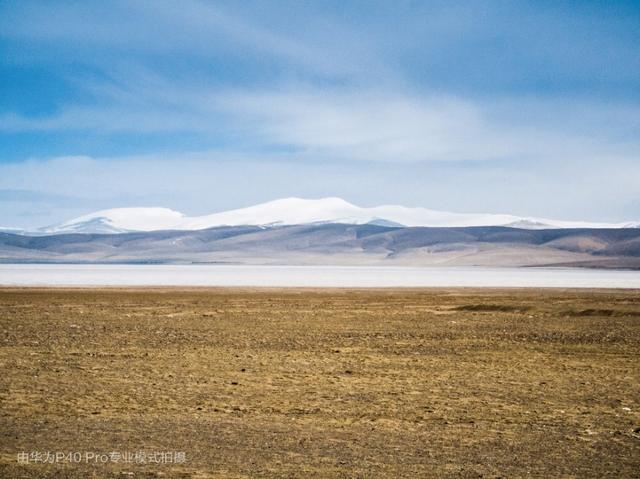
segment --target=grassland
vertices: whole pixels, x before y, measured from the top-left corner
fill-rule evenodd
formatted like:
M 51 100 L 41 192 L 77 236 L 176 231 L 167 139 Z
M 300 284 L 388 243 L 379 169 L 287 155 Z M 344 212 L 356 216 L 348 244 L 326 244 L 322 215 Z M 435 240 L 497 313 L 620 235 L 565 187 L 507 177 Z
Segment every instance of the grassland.
M 640 291 L 480 290 L 413 290 L 43 289 L 0 289 L 0 478 L 182 477 L 187 478 L 293 477 L 308 478 L 447 477 L 640 477 Z M 185 463 L 116 462 L 117 454 L 106 463 L 17 461 L 19 452 L 96 452 L 185 452 Z

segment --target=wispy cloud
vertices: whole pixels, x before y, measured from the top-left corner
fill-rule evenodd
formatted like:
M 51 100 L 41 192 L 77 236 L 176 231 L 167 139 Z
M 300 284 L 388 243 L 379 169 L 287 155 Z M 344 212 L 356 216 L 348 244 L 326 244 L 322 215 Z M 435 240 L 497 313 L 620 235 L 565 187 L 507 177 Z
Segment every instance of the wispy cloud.
M 175 207 L 193 215 L 288 195 L 308 196 L 337 195 L 362 203 L 399 202 L 461 211 L 477 209 L 543 216 L 611 220 L 638 213 L 640 138 L 640 98 L 637 87 L 640 65 L 637 23 L 640 11 L 633 5 L 600 6 L 589 3 L 558 4 L 445 1 L 421 2 L 314 2 L 231 2 L 183 1 L 46 2 L 25 0 L 0 4 L 0 72 L 32 68 L 57 81 L 45 113 L 34 114 L 29 101 L 38 98 L 38 87 L 9 84 L 17 100 L 0 104 L 0 141 L 28 143 L 37 160 L 15 153 L 7 166 L 0 157 L 0 189 L 78 194 L 78 205 L 51 201 L 52 215 L 65 216 L 96 205 L 119 206 L 150 204 Z M 24 193 L 15 193 L 15 202 L 4 201 L 0 214 L 14 219 L 28 201 Z M 144 154 L 133 157 L 122 151 L 131 139 Z M 168 148 L 161 137 L 176 138 L 181 147 Z M 62 156 L 53 158 L 47 147 L 53 144 Z
M 640 124 L 640 108 L 584 102 L 523 101 L 514 98 L 491 102 L 466 99 L 449 95 L 407 94 L 399 90 L 294 88 L 261 91 L 232 89 L 214 90 L 193 88 L 185 89 L 157 77 L 145 76 L 143 80 L 119 84 L 102 85 L 93 89 L 105 98 L 100 106 L 70 107 L 53 117 L 32 119 L 9 114 L 0 118 L 0 128 L 10 131 L 33 130 L 90 130 L 100 132 L 124 131 L 131 132 L 186 131 L 236 139 L 228 148 L 229 155 L 250 148 L 280 149 L 308 160 L 409 162 L 515 160 L 558 161 L 571 158 L 602 159 L 637 156 L 640 151 L 640 138 L 632 135 Z
M 523 104 L 515 100 L 502 100 L 499 105 L 468 100 L 447 95 L 411 96 L 399 92 L 367 91 L 332 92 L 325 90 L 251 93 L 228 93 L 218 101 L 248 130 L 260 134 L 264 142 L 298 148 L 302 153 L 319 158 L 339 158 L 345 160 L 389 161 L 393 162 L 424 161 L 522 160 L 526 159 L 553 160 L 570 157 L 595 158 L 599 156 L 636 155 L 640 152 L 640 140 L 611 141 L 609 137 L 613 128 L 629 129 L 629 124 L 614 126 L 603 122 L 594 125 L 572 115 L 572 110 L 566 106 L 547 105 L 549 111 L 541 112 L 539 106 L 531 109 L 528 117 Z M 621 117 L 640 125 L 640 109 L 626 109 Z M 590 104 L 589 110 L 598 109 L 612 111 L 610 106 Z M 572 106 L 578 110 L 582 104 Z
M 137 0 L 132 2 L 47 4 L 27 2 L 6 10 L 0 25 L 2 36 L 38 46 L 29 50 L 45 54 L 52 47 L 61 63 L 81 60 L 95 71 L 68 78 L 84 96 L 84 100 L 63 104 L 51 116 L 35 117 L 12 111 L 0 113 L 0 131 L 90 131 L 98 134 L 166 132 L 185 132 L 229 145 L 230 151 L 250 148 L 279 148 L 309 159 L 391 161 L 547 160 L 568 157 L 624 157 L 637 154 L 639 145 L 640 105 L 623 101 L 572 99 L 568 106 L 564 97 L 511 93 L 494 96 L 449 91 L 411 81 L 417 70 L 407 72 L 407 62 L 397 62 L 405 54 L 428 70 L 427 79 L 441 75 L 433 62 L 459 50 L 457 36 L 486 40 L 491 26 L 497 37 L 507 37 L 527 48 L 534 59 L 539 55 L 537 43 L 518 30 L 544 29 L 556 40 L 545 55 L 555 63 L 565 54 L 570 34 L 592 49 L 604 46 L 636 65 L 640 57 L 615 46 L 619 39 L 597 22 L 590 11 L 575 11 L 571 22 L 559 23 L 552 9 L 478 7 L 438 1 L 408 13 L 406 4 L 393 9 L 378 5 L 380 16 L 356 9 L 348 13 L 361 16 L 362 25 L 334 12 L 297 4 L 256 4 L 243 8 L 233 3 L 215 3 L 193 0 L 179 3 Z M 578 71 L 591 69 L 596 59 L 563 58 Z M 592 26 L 588 42 L 577 27 Z M 476 59 L 468 59 L 480 72 L 486 66 Z M 278 19 L 290 10 L 298 21 Z M 517 29 L 509 23 L 515 19 L 523 20 Z M 623 142 L 619 132 L 632 130 Z M 493 45 L 484 45 L 485 51 L 494 52 Z M 459 64 L 449 66 L 457 76 Z M 423 53 L 415 56 L 418 45 Z M 504 77 L 513 73 L 498 71 Z
M 107 4 L 101 2 L 61 3 L 23 2 L 14 8 L 6 8 L 0 24 L 0 34 L 5 37 L 33 43 L 39 47 L 29 53 L 35 55 L 50 48 L 63 47 L 57 60 L 64 62 L 80 59 L 84 62 L 108 69 L 129 63 L 148 62 L 157 58 L 169 58 L 174 68 L 183 60 L 196 73 L 208 70 L 206 62 L 212 61 L 232 71 L 239 66 L 256 69 L 245 64 L 251 62 L 259 64 L 264 62 L 288 68 L 290 74 L 309 74 L 339 78 L 343 78 L 366 74 L 375 69 L 377 75 L 387 68 L 352 28 L 341 27 L 338 16 L 331 21 L 314 18 L 312 13 L 292 4 L 293 11 L 299 11 L 301 30 L 290 32 L 265 24 L 264 19 L 247 14 L 247 9 L 237 11 L 240 4 L 191 0 L 179 2 L 139 0 L 127 1 L 116 0 Z M 277 4 L 264 10 L 277 10 Z M 234 66 L 226 57 L 232 54 Z

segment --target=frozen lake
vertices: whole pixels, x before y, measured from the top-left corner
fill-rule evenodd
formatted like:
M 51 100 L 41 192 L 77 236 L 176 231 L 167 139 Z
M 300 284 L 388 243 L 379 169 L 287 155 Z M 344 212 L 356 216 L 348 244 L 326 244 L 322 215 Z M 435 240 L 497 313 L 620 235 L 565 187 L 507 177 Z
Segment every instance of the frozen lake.
M 514 268 L 446 267 L 419 268 L 403 267 L 291 266 L 207 265 L 54 265 L 32 264 L 0 264 L 0 285 L 43 286 L 223 286 L 322 287 L 557 287 L 580 288 L 640 288 L 640 271 L 595 270 L 560 268 Z

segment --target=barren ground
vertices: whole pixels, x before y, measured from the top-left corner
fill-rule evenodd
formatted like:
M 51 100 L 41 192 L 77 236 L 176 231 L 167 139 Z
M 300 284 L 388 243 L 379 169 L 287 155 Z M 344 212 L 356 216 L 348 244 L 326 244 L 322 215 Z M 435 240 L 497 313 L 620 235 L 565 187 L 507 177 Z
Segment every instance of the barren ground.
M 347 478 L 406 477 L 640 477 L 640 291 L 482 290 L 435 290 L 23 289 L 0 289 L 0 478 L 180 477 L 192 478 L 253 477 Z M 47 452 L 82 453 L 79 464 L 64 460 L 43 464 Z M 184 452 L 185 463 L 158 463 L 156 452 Z M 87 452 L 109 456 L 106 463 L 86 462 Z M 137 452 L 135 461 L 121 459 Z

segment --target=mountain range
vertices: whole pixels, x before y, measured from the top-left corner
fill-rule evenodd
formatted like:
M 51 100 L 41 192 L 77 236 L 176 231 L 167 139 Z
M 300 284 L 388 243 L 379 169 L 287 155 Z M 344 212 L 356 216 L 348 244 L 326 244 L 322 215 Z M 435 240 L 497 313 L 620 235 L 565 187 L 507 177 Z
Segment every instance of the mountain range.
M 573 266 L 603 268 L 640 268 L 640 228 L 527 229 L 496 226 L 476 227 L 398 227 L 369 224 L 357 225 L 329 223 L 287 226 L 225 226 L 193 231 L 174 230 L 109 234 L 59 234 L 35 236 L 0 233 L 0 262 L 11 263 L 217 263 L 240 264 L 332 265 L 447 266 Z
M 640 226 L 640 222 L 612 223 L 599 223 L 579 221 L 564 221 L 541 218 L 523 217 L 505 214 L 468 214 L 437 211 L 419 207 L 412 208 L 398 205 L 387 205 L 367 208 L 354 205 L 342 199 L 336 197 L 319 199 L 286 198 L 248 207 L 201 216 L 191 217 L 170 209 L 158 207 L 142 208 L 120 208 L 98 211 L 58 224 L 42 228 L 33 233 L 42 234 L 81 233 L 119 233 L 143 231 L 176 230 L 199 230 L 224 226 L 263 226 L 268 227 L 288 225 L 319 224 L 348 224 L 357 225 L 368 224 L 399 227 L 455 227 L 500 226 L 528 229 L 586 228 L 632 228 Z M 5 229 L 6 232 L 17 232 Z
M 30 233 L 11 231 L 0 232 L 0 262 L 89 263 L 201 263 L 325 265 L 471 266 L 574 266 L 606 268 L 640 268 L 640 230 L 638 223 L 595 223 L 563 221 L 495 214 L 459 214 L 399 206 L 359 207 L 338 198 L 313 200 L 289 198 L 240 209 L 191 218 L 167 208 L 120 208 L 100 211 Z

